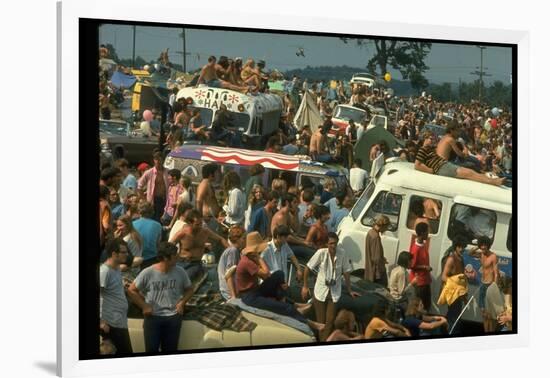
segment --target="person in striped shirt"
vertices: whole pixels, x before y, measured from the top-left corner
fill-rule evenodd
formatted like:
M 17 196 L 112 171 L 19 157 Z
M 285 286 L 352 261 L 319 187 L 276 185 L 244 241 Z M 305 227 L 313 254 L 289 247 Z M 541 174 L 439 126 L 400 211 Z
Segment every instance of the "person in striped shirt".
M 415 169 L 424 172 L 449 177 L 471 180 L 492 185 L 502 185 L 505 179 L 506 178 L 492 178 L 467 168 L 457 166 L 436 154 L 434 143 L 435 137 L 433 133 L 427 130 L 423 135 L 423 145 L 417 153 L 415 160 Z

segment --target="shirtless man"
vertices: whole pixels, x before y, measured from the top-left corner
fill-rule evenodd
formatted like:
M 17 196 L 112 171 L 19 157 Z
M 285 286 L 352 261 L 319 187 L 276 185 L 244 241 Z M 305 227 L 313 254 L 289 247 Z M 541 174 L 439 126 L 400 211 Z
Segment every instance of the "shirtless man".
M 481 259 L 482 276 L 479 297 L 479 306 L 482 311 L 484 330 L 486 332 L 494 332 L 496 326 L 495 319 L 492 319 L 486 310 L 485 301 L 488 287 L 494 282 L 498 282 L 499 275 L 498 262 L 496 254 L 490 250 L 491 244 L 491 240 L 487 237 L 483 236 L 478 239 L 478 248 L 470 252 L 470 255 Z
M 208 220 L 212 217 L 218 216 L 220 210 L 221 210 L 216 198 L 214 188 L 212 187 L 212 183 L 219 168 L 218 164 L 211 163 L 202 167 L 202 176 L 203 178 L 197 189 L 196 207 L 201 213 L 204 218 Z
M 439 142 L 436 149 L 436 154 L 441 157 L 448 161 L 450 160 L 451 151 L 454 151 L 457 156 L 461 158 L 467 157 L 463 150 L 460 149 L 457 144 L 458 132 L 459 134 L 458 124 L 455 120 L 448 123 L 446 129 L 446 133 Z
M 309 149 L 309 153 L 313 160 L 324 162 L 328 162 L 331 158 L 328 152 L 327 139 L 327 134 L 329 126 L 324 125 L 318 128 L 318 129 L 311 137 Z
M 280 210 L 273 215 L 271 222 L 271 234 L 273 235 L 275 229 L 281 225 L 287 226 L 292 231 L 288 238 L 288 244 L 295 245 L 307 246 L 304 239 L 294 235 L 299 230 L 298 211 L 298 200 L 296 196 L 289 193 L 287 193 L 282 196 Z
M 227 57 L 225 56 L 220 56 L 215 67 L 216 73 L 219 78 L 225 81 L 230 82 L 229 77 L 229 61 Z
M 451 253 L 445 262 L 441 278 L 442 283 L 445 284 L 449 278 L 458 274 L 463 274 L 465 269 L 464 265 L 463 254 L 464 249 L 469 242 L 462 237 L 457 237 L 453 242 L 452 248 L 453 248 Z M 455 300 L 451 305 L 448 305 L 448 310 L 446 316 L 449 326 L 452 327 L 457 320 L 463 308 L 463 306 L 467 301 L 467 295 L 463 295 Z M 460 333 L 460 325 L 454 327 L 455 333 Z
M 186 215 L 186 223 L 173 239 L 173 243 L 179 243 L 179 258 L 178 265 L 185 269 L 191 281 L 203 271 L 201 259 L 205 251 L 205 245 L 208 240 L 217 241 L 222 244 L 225 249 L 229 246 L 227 241 L 223 238 L 204 226 L 202 216 L 198 210 L 193 209 Z
M 202 83 L 214 88 L 223 88 L 245 93 L 249 92 L 249 87 L 245 86 L 237 86 L 230 83 L 219 78 L 216 67 L 216 59 L 213 55 L 208 58 L 208 62 L 201 70 L 200 76 L 197 81 L 197 86 Z
M 415 169 L 424 172 L 437 175 L 462 179 L 466 179 L 483 183 L 499 186 L 503 184 L 506 178 L 490 178 L 483 174 L 480 174 L 468 168 L 458 166 L 448 161 L 437 154 L 432 145 L 435 138 L 433 133 L 427 130 L 423 135 L 423 144 L 417 153 L 415 160 Z

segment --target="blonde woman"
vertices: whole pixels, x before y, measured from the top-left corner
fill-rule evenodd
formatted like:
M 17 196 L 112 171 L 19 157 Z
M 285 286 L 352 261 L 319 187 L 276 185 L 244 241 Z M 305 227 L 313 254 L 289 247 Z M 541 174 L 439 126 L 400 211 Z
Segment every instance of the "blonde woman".
M 255 63 L 253 59 L 249 58 L 244 65 L 241 72 L 241 79 L 245 84 L 253 87 L 253 90 L 259 90 L 261 83 L 260 77 L 257 75 L 257 71 L 255 69 Z

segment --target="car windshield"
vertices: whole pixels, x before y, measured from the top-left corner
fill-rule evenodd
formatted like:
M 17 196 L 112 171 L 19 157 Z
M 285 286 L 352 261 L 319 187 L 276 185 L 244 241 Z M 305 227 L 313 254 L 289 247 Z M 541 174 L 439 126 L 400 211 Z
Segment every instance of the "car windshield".
M 353 79 L 368 79 L 373 80 L 376 78 L 373 75 L 365 73 L 361 74 L 358 74 L 354 75 Z
M 124 123 L 100 120 L 99 123 L 99 129 L 101 133 L 116 135 L 126 135 L 127 133 L 127 125 Z
M 362 110 L 345 107 L 340 107 L 340 106 L 336 108 L 334 117 L 337 118 L 344 119 L 349 121 L 351 118 L 354 122 L 358 123 L 362 122 L 366 114 L 366 112 Z

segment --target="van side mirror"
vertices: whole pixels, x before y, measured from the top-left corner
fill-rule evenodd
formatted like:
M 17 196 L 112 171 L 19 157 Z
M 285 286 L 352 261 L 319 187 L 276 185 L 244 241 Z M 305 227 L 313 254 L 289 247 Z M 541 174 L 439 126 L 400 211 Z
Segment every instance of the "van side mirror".
M 396 223 L 390 223 L 390 225 L 388 227 L 388 231 L 394 232 L 397 231 L 398 227 Z

